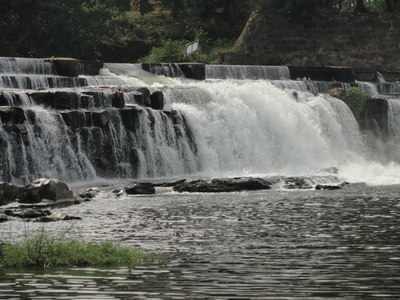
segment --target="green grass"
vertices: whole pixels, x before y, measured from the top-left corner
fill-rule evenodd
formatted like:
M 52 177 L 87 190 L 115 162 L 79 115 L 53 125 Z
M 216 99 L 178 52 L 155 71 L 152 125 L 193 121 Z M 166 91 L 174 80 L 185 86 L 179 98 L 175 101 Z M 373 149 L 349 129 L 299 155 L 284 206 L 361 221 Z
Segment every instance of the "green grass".
M 0 245 L 0 266 L 5 269 L 36 269 L 44 271 L 51 269 L 74 267 L 113 267 L 122 266 L 131 268 L 148 260 L 151 257 L 138 249 L 120 246 L 110 242 L 96 243 L 92 243 L 74 240 L 63 240 L 51 236 L 43 231 L 20 242 L 14 243 L 6 243 Z

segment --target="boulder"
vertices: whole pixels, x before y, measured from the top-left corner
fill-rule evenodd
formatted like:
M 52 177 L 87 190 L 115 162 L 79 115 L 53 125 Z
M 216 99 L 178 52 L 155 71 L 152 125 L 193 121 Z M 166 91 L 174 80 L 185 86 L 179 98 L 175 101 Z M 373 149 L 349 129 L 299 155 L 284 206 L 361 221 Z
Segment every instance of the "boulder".
M 343 182 L 339 184 L 320 184 L 316 185 L 315 189 L 318 190 L 339 190 L 343 188 L 345 186 L 349 184 L 350 183 L 344 182 Z
M 160 91 L 155 91 L 157 92 L 153 92 L 150 97 L 151 100 L 150 107 L 157 110 L 162 110 L 164 107 L 164 102 L 165 104 L 164 98 L 164 94 Z
M 31 219 L 43 217 L 47 216 L 51 214 L 52 213 L 48 210 L 36 209 L 31 208 L 27 209 L 11 209 L 5 210 L 5 215 L 25 219 Z
M 9 221 L 9 220 L 8 216 L 4 214 L 0 214 L 0 223 L 3 223 Z
M 283 179 L 284 185 L 282 186 L 286 189 L 312 189 L 313 187 L 307 178 L 297 177 L 288 177 Z
M 112 97 L 112 106 L 116 108 L 124 108 L 125 106 L 124 94 L 121 92 L 118 91 L 114 93 Z
M 224 179 L 212 179 L 211 181 L 207 180 L 198 180 L 189 182 L 185 182 L 178 184 L 174 186 L 174 190 L 180 192 L 198 192 L 207 193 L 214 192 L 212 193 L 227 192 L 252 191 L 257 190 L 267 190 L 271 189 L 271 182 L 261 178 L 228 178 Z
M 125 192 L 129 195 L 152 194 L 155 194 L 155 188 L 153 184 L 151 183 L 138 183 L 134 185 L 134 186 L 125 188 Z
M 0 205 L 6 205 L 17 200 L 17 199 L 21 197 L 23 189 L 23 187 L 14 185 L 7 183 L 0 183 Z
M 66 183 L 56 179 L 41 178 L 34 181 L 25 187 L 22 193 L 20 201 L 22 203 L 37 203 L 44 199 L 55 201 L 74 198 L 73 193 Z
M 2 124 L 20 124 L 25 122 L 26 121 L 26 117 L 25 113 L 23 109 L 18 107 L 0 107 L 0 120 Z
M 142 96 L 135 97 L 137 104 L 144 106 L 150 106 L 151 102 L 151 93 L 149 89 L 144 87 L 142 88 L 138 88 L 137 90 Z
M 98 194 L 100 191 L 96 188 L 89 188 L 84 192 L 79 194 L 79 197 L 84 200 L 87 201 L 88 201 L 95 198 Z
M 93 61 L 81 60 L 70 58 L 51 58 L 47 60 L 52 63 L 58 75 L 65 76 L 75 77 L 79 75 L 98 75 L 100 70 L 103 66 L 103 63 L 99 61 Z

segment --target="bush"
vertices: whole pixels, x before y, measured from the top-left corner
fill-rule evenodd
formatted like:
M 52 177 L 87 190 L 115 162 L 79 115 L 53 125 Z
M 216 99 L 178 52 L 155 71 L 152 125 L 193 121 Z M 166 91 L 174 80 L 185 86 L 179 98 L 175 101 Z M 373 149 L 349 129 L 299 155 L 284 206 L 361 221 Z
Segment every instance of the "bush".
M 151 51 L 149 55 L 141 59 L 141 62 L 150 63 L 160 63 L 179 62 L 183 62 L 185 59 L 185 46 L 187 45 L 187 41 L 183 41 L 167 40 L 159 47 L 154 47 Z
M 341 99 L 349 106 L 357 120 L 362 120 L 365 114 L 367 106 L 367 103 L 369 96 L 358 87 L 351 87 L 350 89 L 346 89 L 341 91 L 341 93 L 337 96 Z
M 70 267 L 100 267 L 123 266 L 132 267 L 143 262 L 150 257 L 144 254 L 142 250 L 131 248 L 118 246 L 110 242 L 96 243 L 90 243 L 74 240 L 65 241 L 52 236 L 42 231 L 30 238 L 14 244 L 10 243 L 0 244 L 0 265 L 6 269 L 24 269 L 28 268 L 37 269 L 44 271 L 50 269 Z

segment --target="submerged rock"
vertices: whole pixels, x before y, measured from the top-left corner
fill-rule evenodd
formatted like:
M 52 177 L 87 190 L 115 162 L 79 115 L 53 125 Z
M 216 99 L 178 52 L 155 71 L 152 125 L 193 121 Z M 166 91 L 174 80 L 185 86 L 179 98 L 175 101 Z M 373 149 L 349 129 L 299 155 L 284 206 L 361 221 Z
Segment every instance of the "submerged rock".
M 94 199 L 98 194 L 100 192 L 99 189 L 95 188 L 89 188 L 84 192 L 79 194 L 79 197 L 84 200 L 86 201 Z
M 5 210 L 5 214 L 8 216 L 25 219 L 32 219 L 47 216 L 51 214 L 50 210 L 34 209 L 28 208 L 30 209 L 11 209 Z
M 212 179 L 211 181 L 205 180 L 198 180 L 189 182 L 185 182 L 178 184 L 174 186 L 174 190 L 180 192 L 201 192 L 205 193 L 214 192 L 216 193 L 221 192 L 234 192 L 241 191 L 262 190 L 266 190 L 271 189 L 271 182 L 261 178 L 227 178 L 225 179 Z
M 312 189 L 313 187 L 307 179 L 308 178 L 296 177 L 286 177 L 288 178 L 284 178 L 283 181 L 284 183 L 283 188 L 288 189 Z
M 74 198 L 73 193 L 66 183 L 63 182 L 56 179 L 41 178 L 34 181 L 25 187 L 22 193 L 20 201 L 22 203 L 37 203 L 44 199 L 56 201 L 64 199 L 70 199 Z
M 151 183 L 138 183 L 134 185 L 134 186 L 125 188 L 125 192 L 129 195 L 152 194 L 155 194 L 155 188 L 153 184 Z
M 34 221 L 39 222 L 52 222 L 63 221 L 78 220 L 82 220 L 82 218 L 73 216 L 67 215 L 57 212 L 58 213 L 52 213 L 49 215 L 38 218 Z
M 350 183 L 344 182 L 343 182 L 339 184 L 320 184 L 316 185 L 315 189 L 318 190 L 339 190 L 343 188 L 344 187 Z

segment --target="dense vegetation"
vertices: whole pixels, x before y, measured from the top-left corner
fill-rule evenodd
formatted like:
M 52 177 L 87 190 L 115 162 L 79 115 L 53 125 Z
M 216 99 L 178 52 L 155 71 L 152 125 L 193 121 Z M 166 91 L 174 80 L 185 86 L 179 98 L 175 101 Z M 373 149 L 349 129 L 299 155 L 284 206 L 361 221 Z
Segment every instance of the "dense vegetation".
M 0 2 L 0 56 L 63 56 L 116 61 L 134 61 L 140 58 L 144 61 L 179 61 L 188 60 L 207 61 L 218 60 L 219 52 L 229 48 L 233 45 L 252 11 L 258 10 L 270 13 L 280 13 L 300 17 L 308 13 L 315 13 L 319 10 L 329 11 L 333 14 L 347 12 L 367 13 L 376 12 L 394 14 L 400 9 L 400 0 L 223 0 L 74 0 L 8 0 Z M 186 57 L 184 51 L 186 45 L 196 40 L 200 41 L 202 51 L 191 57 Z

